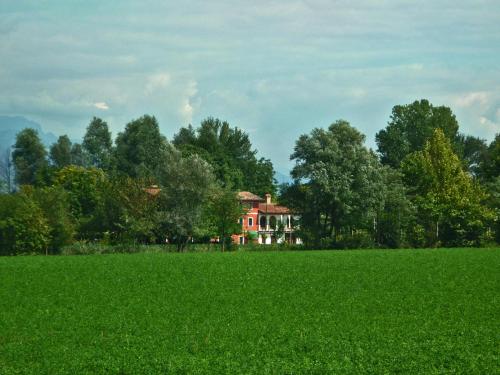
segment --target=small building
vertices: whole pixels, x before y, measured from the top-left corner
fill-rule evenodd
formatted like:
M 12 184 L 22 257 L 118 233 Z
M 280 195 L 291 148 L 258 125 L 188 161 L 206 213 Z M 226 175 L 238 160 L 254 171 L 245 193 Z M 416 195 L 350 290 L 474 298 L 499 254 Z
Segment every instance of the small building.
M 301 244 L 300 238 L 296 237 L 294 223 L 299 218 L 290 211 L 287 207 L 272 203 L 271 194 L 266 194 L 264 199 L 250 192 L 240 192 L 239 197 L 242 204 L 246 209 L 247 213 L 240 218 L 240 223 L 242 226 L 242 233 L 233 236 L 233 241 L 240 244 L 253 243 L 265 244 L 280 243 L 286 242 L 292 244 Z

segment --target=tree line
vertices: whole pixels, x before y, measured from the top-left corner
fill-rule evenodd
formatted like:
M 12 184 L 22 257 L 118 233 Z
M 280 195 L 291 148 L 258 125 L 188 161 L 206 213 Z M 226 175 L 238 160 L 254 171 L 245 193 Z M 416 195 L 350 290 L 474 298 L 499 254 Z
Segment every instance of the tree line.
M 25 129 L 18 134 L 11 153 L 2 158 L 0 165 L 0 254 L 39 253 L 56 253 L 64 246 L 77 241 L 98 242 L 106 244 L 131 243 L 175 243 L 180 252 L 192 242 L 207 242 L 218 236 L 223 247 L 230 244 L 230 235 L 240 231 L 238 220 L 245 208 L 238 203 L 237 191 L 251 191 L 260 195 L 279 192 L 279 200 L 301 216 L 296 229 L 308 248 L 479 246 L 500 241 L 500 134 L 488 145 L 484 140 L 460 133 L 457 120 L 448 106 L 434 106 L 425 99 L 394 107 L 388 125 L 376 134 L 377 153 L 364 146 L 365 136 L 346 121 L 336 121 L 327 128 L 317 128 L 297 139 L 291 158 L 295 163 L 291 173 L 293 183 L 276 186 L 273 165 L 269 159 L 259 158 L 246 133 L 218 119 L 207 118 L 196 128 L 190 126 L 180 129 L 170 143 L 160 132 L 157 119 L 147 115 L 129 122 L 114 140 L 105 121 L 94 117 L 87 128 L 82 143 L 72 143 L 67 135 L 62 135 L 47 151 L 34 129 Z

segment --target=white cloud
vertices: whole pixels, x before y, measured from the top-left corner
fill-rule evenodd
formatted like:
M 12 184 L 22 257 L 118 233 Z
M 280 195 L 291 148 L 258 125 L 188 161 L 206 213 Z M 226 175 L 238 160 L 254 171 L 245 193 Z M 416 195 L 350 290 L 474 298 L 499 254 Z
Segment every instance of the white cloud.
M 460 107 L 470 107 L 478 104 L 483 106 L 487 104 L 488 102 L 489 96 L 487 92 L 470 92 L 456 99 L 456 105 Z
M 166 88 L 170 83 L 171 81 L 171 75 L 168 73 L 160 73 L 152 75 L 148 78 L 148 81 L 145 88 L 146 94 L 151 94 L 155 91 L 157 90 Z
M 104 102 L 97 102 L 93 104 L 94 107 L 101 110 L 108 110 L 109 108 L 108 104 Z

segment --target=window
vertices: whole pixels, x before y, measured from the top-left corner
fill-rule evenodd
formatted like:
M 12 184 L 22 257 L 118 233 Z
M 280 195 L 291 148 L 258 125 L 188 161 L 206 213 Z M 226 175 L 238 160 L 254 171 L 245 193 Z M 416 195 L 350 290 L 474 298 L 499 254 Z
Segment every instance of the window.
M 244 244 L 244 237 L 242 236 L 239 237 L 239 242 L 240 244 Z
M 248 218 L 248 225 L 249 227 L 253 226 L 253 218 L 249 217 L 251 218 Z
M 243 225 L 244 219 L 242 218 L 239 219 L 239 224 L 242 225 Z

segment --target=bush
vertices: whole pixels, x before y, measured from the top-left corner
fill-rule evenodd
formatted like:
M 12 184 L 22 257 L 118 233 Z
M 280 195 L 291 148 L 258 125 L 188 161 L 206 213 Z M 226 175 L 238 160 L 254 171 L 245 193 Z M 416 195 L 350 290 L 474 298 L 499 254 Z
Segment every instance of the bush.
M 50 242 L 50 227 L 39 206 L 27 196 L 22 194 L 14 194 L 6 195 L 2 194 L 0 197 L 0 255 L 32 254 L 37 253 L 46 253 Z

